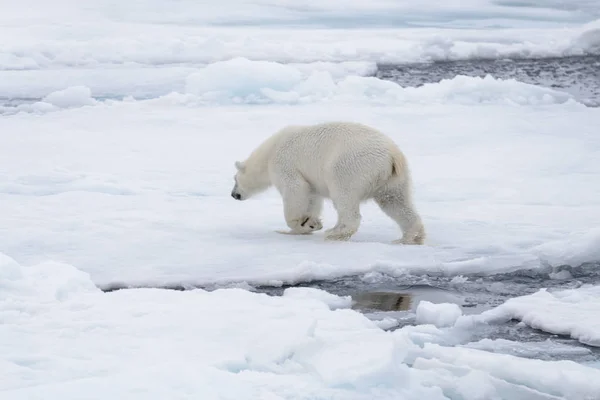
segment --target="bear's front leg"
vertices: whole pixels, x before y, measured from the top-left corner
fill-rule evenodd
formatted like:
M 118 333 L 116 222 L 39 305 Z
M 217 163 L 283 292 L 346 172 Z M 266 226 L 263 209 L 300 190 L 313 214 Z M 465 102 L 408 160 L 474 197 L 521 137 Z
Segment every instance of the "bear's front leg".
M 295 202 L 291 202 L 285 203 L 284 199 L 284 210 L 288 210 L 288 212 L 284 212 L 287 226 L 292 230 L 287 233 L 289 234 L 309 234 L 315 231 L 317 231 L 323 228 L 321 220 L 317 217 L 311 216 L 307 212 L 301 213 L 295 207 L 300 205 Z
M 303 180 L 297 180 L 293 182 L 287 182 L 287 186 L 282 188 L 281 192 L 284 206 L 284 215 L 287 225 L 291 230 L 288 232 L 279 232 L 290 234 L 309 234 L 315 231 L 322 229 L 323 225 L 319 218 L 322 205 L 322 201 L 316 198 L 312 198 L 309 184 Z
M 277 231 L 281 233 L 293 235 L 306 235 L 310 234 L 315 231 L 322 229 L 322 224 L 320 220 L 311 218 L 307 216 L 300 219 L 292 221 L 291 223 L 287 223 L 291 230 L 289 231 Z
M 304 225 L 307 225 L 314 231 L 322 230 L 323 226 L 320 216 L 322 211 L 324 200 L 322 197 L 313 192 L 312 191 L 309 195 L 308 210 L 307 208 L 306 219 L 303 221 Z

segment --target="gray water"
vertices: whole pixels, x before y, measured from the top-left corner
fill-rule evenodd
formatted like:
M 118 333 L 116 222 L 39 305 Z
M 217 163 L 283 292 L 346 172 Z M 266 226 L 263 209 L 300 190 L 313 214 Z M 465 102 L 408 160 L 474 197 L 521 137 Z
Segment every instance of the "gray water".
M 458 75 L 464 75 L 476 77 L 483 77 L 489 74 L 498 79 L 512 79 L 531 84 L 566 92 L 572 95 L 579 101 L 590 107 L 600 107 L 600 55 L 589 56 L 538 59 L 498 60 L 473 60 L 397 65 L 379 65 L 376 77 L 393 81 L 404 87 L 417 87 L 427 83 L 435 83 L 445 79 L 451 79 Z

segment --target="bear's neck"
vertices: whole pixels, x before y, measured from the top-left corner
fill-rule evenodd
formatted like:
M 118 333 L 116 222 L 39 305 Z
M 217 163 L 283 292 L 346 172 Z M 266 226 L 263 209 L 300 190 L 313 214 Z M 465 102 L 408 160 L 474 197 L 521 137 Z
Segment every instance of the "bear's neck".
M 257 148 L 251 154 L 245 162 L 246 166 L 251 169 L 253 175 L 261 181 L 262 186 L 266 187 L 271 185 L 269 173 L 269 163 L 273 154 L 274 148 L 278 140 L 280 135 L 274 135 L 266 140 Z

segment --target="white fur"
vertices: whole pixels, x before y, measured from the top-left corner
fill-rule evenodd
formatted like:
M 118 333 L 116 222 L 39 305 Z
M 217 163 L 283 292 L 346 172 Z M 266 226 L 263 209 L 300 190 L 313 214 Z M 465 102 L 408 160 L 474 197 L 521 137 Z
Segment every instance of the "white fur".
M 327 240 L 347 240 L 357 231 L 361 221 L 360 204 L 372 198 L 387 215 L 399 225 L 403 232 L 403 237 L 393 243 L 422 244 L 425 238 L 424 227 L 412 201 L 410 174 L 405 157 L 393 141 L 375 129 L 361 124 L 349 122 L 331 122 L 308 126 L 288 126 L 268 138 L 253 151 L 246 161 L 235 163 L 237 171 L 232 196 L 239 200 L 244 200 L 274 185 L 283 198 L 285 220 L 292 234 L 307 234 L 323 228 L 320 218 L 324 198 L 331 199 L 338 215 L 337 225 L 325 232 Z

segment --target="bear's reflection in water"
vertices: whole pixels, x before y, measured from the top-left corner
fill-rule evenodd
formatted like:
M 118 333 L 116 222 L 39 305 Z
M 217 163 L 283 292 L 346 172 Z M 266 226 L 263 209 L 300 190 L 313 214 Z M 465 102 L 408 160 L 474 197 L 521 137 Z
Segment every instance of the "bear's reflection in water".
M 365 310 L 394 311 L 406 311 L 411 310 L 413 301 L 413 296 L 409 293 L 383 292 L 367 292 L 363 293 L 360 293 L 353 296 L 354 303 L 352 309 Z
M 476 305 L 468 303 L 465 298 L 461 293 L 451 290 L 439 288 L 428 285 L 413 285 L 396 290 L 385 290 L 361 292 L 352 294 L 353 304 L 352 308 L 359 311 L 368 312 L 374 311 L 383 312 L 415 312 L 420 302 L 424 300 L 434 303 L 453 303 L 458 305 L 467 313 L 473 313 L 480 312 L 480 307 L 472 307 Z

